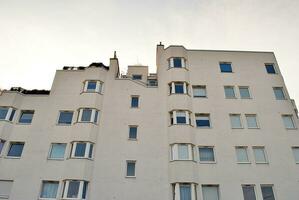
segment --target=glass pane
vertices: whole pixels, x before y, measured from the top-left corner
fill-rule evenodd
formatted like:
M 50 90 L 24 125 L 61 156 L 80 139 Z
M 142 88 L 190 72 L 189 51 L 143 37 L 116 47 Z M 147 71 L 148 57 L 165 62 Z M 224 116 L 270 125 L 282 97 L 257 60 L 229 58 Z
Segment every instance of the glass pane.
M 242 128 L 241 122 L 240 115 L 230 115 L 231 123 L 232 128 Z
M 0 156 L 2 151 L 2 150 L 5 143 L 5 141 L 4 140 L 0 140 Z
M 19 120 L 19 123 L 31 123 L 32 121 L 33 116 L 34 112 L 32 111 L 23 111 Z
M 93 148 L 93 144 L 90 144 L 89 154 L 88 157 L 91 158 L 92 158 Z
M 210 127 L 210 121 L 209 116 L 205 116 L 204 115 L 200 116 L 196 116 L 196 123 L 197 127 Z
M 177 123 L 180 124 L 186 124 L 186 113 L 184 112 L 178 112 L 180 111 L 176 112 Z
M 293 150 L 293 152 L 296 163 L 299 163 L 299 147 L 294 147 Z M 1 153 L 1 149 L 0 151 Z
M 264 200 L 275 200 L 275 199 L 272 186 L 261 186 L 262 193 L 263 199 Z
M 50 154 L 50 158 L 57 159 L 63 159 L 65 154 L 66 144 L 62 144 L 56 143 L 57 144 L 52 144 L 52 146 Z
M 208 161 L 212 162 L 215 161 L 213 148 L 199 148 L 200 161 Z
M 276 74 L 275 69 L 273 65 L 266 65 L 266 69 L 267 73 L 271 74 L 275 74 L 275 72 Z
M 0 120 L 4 120 L 5 119 L 8 112 L 8 108 L 0 108 Z
M 96 85 L 97 85 L 96 81 L 88 81 L 87 90 L 90 91 L 94 91 L 96 89 Z
M 58 122 L 60 124 L 71 124 L 72 122 L 73 112 L 71 112 L 61 111 L 60 114 Z
M 130 127 L 129 130 L 129 138 L 132 139 L 136 139 L 137 137 L 137 127 Z
M 10 114 L 9 121 L 12 121 L 16 111 L 15 109 L 12 109 L 11 116 Z
M 254 191 L 254 186 L 242 186 L 243 193 L 244 199 L 245 200 L 256 200 L 255 189 Z
M 184 84 L 182 83 L 175 83 L 175 93 L 183 94 L 184 92 Z
M 247 151 L 247 148 L 243 147 L 237 147 L 236 149 L 237 161 L 240 162 L 249 162 Z
M 127 162 L 127 176 L 135 176 L 135 162 Z
M 266 162 L 266 158 L 264 148 L 260 147 L 262 148 L 255 148 L 257 147 L 253 148 L 255 159 L 256 162 L 262 162 L 262 163 Z
M 274 90 L 275 96 L 277 100 L 285 100 L 285 95 L 284 97 L 283 89 L 281 88 L 274 88 Z
M 291 128 L 289 129 L 295 128 L 293 121 L 291 116 L 283 116 L 283 120 L 285 128 Z
M 256 116 L 254 115 L 248 115 L 246 116 L 247 124 L 248 128 L 257 128 L 258 127 L 257 124 Z
M 43 198 L 56 198 L 57 194 L 58 186 L 59 186 L 58 182 L 43 182 L 42 190 L 41 195 L 40 197 Z
M 235 98 L 234 88 L 232 87 L 226 87 L 224 88 L 225 90 L 225 94 L 226 98 Z
M 91 117 L 92 109 L 83 109 L 81 120 L 83 122 L 90 122 L 91 121 Z
M 16 157 L 20 157 L 22 153 L 24 145 L 25 144 L 17 143 L 13 143 L 15 144 L 11 144 L 9 151 L 7 155 L 8 156 Z
M 68 189 L 67 194 L 67 198 L 78 198 L 79 189 L 80 183 L 80 181 L 71 181 L 70 180 Z
M 191 185 L 189 184 L 180 184 L 180 200 L 192 200 L 191 197 Z
M 85 155 L 86 143 L 78 143 L 76 144 L 75 157 L 84 157 Z
M 203 86 L 199 87 L 193 87 L 193 96 L 196 97 L 206 97 L 206 88 Z
M 87 190 L 88 184 L 89 183 L 85 181 L 83 187 L 82 198 L 85 199 L 86 197 Z
M 218 186 L 202 186 L 203 198 L 203 200 L 219 200 L 219 197 Z
M 220 66 L 221 72 L 232 72 L 232 68 L 230 63 L 220 63 Z
M 179 143 L 178 148 L 178 159 L 181 160 L 187 160 L 189 157 L 188 149 L 188 145 L 180 145 Z
M 138 107 L 138 103 L 139 99 L 138 97 L 132 97 L 131 102 L 131 107 Z
M 132 75 L 132 79 L 135 80 L 141 80 L 142 79 L 142 75 Z
M 98 117 L 98 111 L 95 111 L 94 123 L 97 123 Z
M 239 88 L 240 92 L 240 95 L 242 99 L 249 99 L 250 97 L 249 89 L 244 87 L 243 88 Z
M 173 58 L 174 66 L 176 68 L 181 68 L 182 66 L 182 59 L 180 58 Z

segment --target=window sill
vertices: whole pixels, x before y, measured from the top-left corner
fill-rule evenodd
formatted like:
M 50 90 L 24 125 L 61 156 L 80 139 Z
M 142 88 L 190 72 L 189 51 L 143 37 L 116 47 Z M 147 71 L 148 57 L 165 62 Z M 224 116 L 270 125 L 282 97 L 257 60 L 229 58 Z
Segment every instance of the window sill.
M 193 125 L 189 124 L 172 124 L 170 125 L 169 126 L 169 127 L 174 126 L 182 126 L 180 125 L 185 126 L 189 126 L 193 127 Z
M 186 159 L 186 160 L 181 159 L 178 159 L 174 160 L 170 160 L 170 162 L 176 162 L 177 161 L 182 162 L 187 161 L 188 162 L 192 162 L 196 163 L 196 161 L 194 160 L 190 160 Z
M 89 124 L 98 125 L 98 124 L 94 122 L 90 122 L 86 121 L 86 122 L 79 121 L 74 123 L 75 124 Z
M 199 161 L 199 164 L 217 164 L 217 162 L 215 161 Z
M 236 97 L 225 97 L 225 99 L 239 99 Z
M 254 99 L 250 97 L 248 98 L 242 98 L 242 97 L 239 99 L 246 100 L 251 100 Z
M 132 106 L 129 108 L 134 109 L 138 109 L 140 107 L 132 107 Z
M 33 123 L 23 123 L 17 122 L 16 125 L 31 125 Z
M 237 162 L 237 164 L 251 164 L 251 162 Z
M 74 124 L 70 123 L 72 124 L 67 124 L 59 123 L 61 124 L 57 123 L 56 122 L 56 126 L 72 126 Z
M 269 162 L 254 162 L 259 165 L 262 164 L 269 164 Z
M 62 158 L 47 158 L 47 160 L 56 161 L 64 161 L 66 159 Z
M 209 97 L 205 96 L 193 96 L 193 98 L 200 98 L 207 99 Z
M 125 176 L 125 178 L 129 178 L 136 179 L 136 176 Z
M 287 130 L 297 130 L 299 128 L 284 128 Z
M 212 129 L 212 127 L 204 127 L 196 126 L 197 129 Z
M 79 157 L 72 157 L 68 158 L 68 160 L 74 159 L 77 160 L 75 159 L 80 160 L 87 160 L 94 161 L 94 159 L 93 158 Z
M 190 70 L 186 67 L 169 67 L 168 66 L 167 71 L 173 69 L 183 69 L 187 71 L 188 71 Z
M 96 94 L 103 95 L 103 93 L 95 91 L 84 91 L 79 94 Z
M 128 138 L 129 141 L 137 141 L 137 139 L 132 138 Z
M 5 156 L 2 158 L 9 159 L 21 159 L 21 155 L 20 157 L 10 156 Z
M 233 127 L 230 129 L 244 129 L 244 127 Z
M 248 129 L 254 129 L 252 130 L 256 129 L 260 129 L 260 127 L 248 127 Z
M 13 124 L 13 122 L 9 120 L 4 119 L 0 119 L 0 123 L 1 121 L 6 122 Z

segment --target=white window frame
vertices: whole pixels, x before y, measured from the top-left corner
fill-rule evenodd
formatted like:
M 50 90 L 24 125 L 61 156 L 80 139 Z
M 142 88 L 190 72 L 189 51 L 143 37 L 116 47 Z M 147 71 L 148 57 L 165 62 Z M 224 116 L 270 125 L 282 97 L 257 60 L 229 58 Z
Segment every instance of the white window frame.
M 62 143 L 56 142 L 58 143 L 51 143 L 50 145 L 50 149 L 48 153 L 48 159 L 51 160 L 64 160 L 65 158 L 66 153 L 68 145 L 67 143 Z M 53 148 L 53 144 L 65 144 L 65 150 L 63 158 L 53 158 L 49 157 L 52 155 L 51 154 Z
M 215 148 L 214 146 L 198 146 L 198 157 L 199 163 L 206 163 L 211 164 L 212 163 L 216 163 L 216 159 Z M 202 148 L 209 148 L 213 149 L 213 153 L 214 161 L 201 161 L 200 158 L 200 150 L 199 149 Z
M 170 118 L 174 119 L 173 120 L 173 123 L 170 125 L 191 125 L 191 117 L 190 119 L 191 115 L 191 112 L 187 110 L 174 110 L 170 112 Z M 186 122 L 185 124 L 183 123 L 177 123 L 177 114 L 178 112 L 185 113 Z
M 6 146 L 7 141 L 3 139 L 0 138 L 0 142 L 4 142 L 3 143 L 2 149 L 0 149 L 0 158 L 3 154 L 4 150 Z
M 292 114 L 283 114 L 282 116 L 281 114 L 283 124 L 285 129 L 290 130 L 292 130 L 297 129 L 294 118 Z M 289 117 L 292 123 L 293 127 L 286 127 L 284 120 L 284 117 Z
M 7 108 L 8 109 L 7 113 L 5 117 L 5 119 L 0 119 L 0 121 L 7 121 L 12 122 L 14 119 L 15 118 L 17 109 L 13 108 L 15 107 L 1 106 L 0 108 L 5 108 L 3 109 Z M 12 120 L 9 120 L 12 114 L 12 113 L 14 109 L 14 114 Z
M 194 98 L 207 98 L 208 94 L 207 93 L 207 89 L 206 85 L 193 85 L 192 88 L 192 93 Z M 194 93 L 194 89 L 197 89 L 195 88 L 200 88 L 205 90 L 205 96 L 197 96 L 193 95 L 196 93 Z
M 174 200 L 180 200 L 180 185 L 187 185 L 187 184 L 191 186 L 191 200 L 197 200 L 197 193 L 196 188 L 197 184 L 196 183 L 186 182 L 177 182 L 172 184 L 173 186 L 174 192 L 173 190 Z
M 85 107 L 86 108 L 79 108 L 78 111 L 78 118 L 77 122 L 82 123 L 89 123 L 98 124 L 98 123 L 100 116 L 100 111 L 97 109 L 93 108 L 89 108 Z M 89 109 L 92 110 L 91 114 L 90 121 L 82 121 L 83 110 L 85 109 Z M 96 112 L 98 112 L 97 116 L 97 120 L 95 122 L 94 119 L 95 121 Z
M 188 65 L 186 64 L 187 62 L 186 58 L 182 57 L 171 57 L 169 59 L 169 68 L 188 68 L 186 66 Z M 178 59 L 179 58 L 181 59 L 181 65 L 183 66 L 179 67 L 174 67 L 174 59 Z
M 70 144 L 72 144 L 71 153 L 71 154 L 70 158 L 77 159 L 90 159 L 92 160 L 94 156 L 94 147 L 95 147 L 94 143 L 85 141 L 75 141 Z M 78 143 L 85 143 L 86 145 L 85 149 L 84 156 L 75 156 L 76 148 L 76 147 Z M 92 149 L 92 154 L 90 158 L 89 155 L 89 154 L 91 146 L 93 146 Z
M 241 185 L 242 189 L 242 193 L 243 197 L 244 200 L 244 196 L 243 187 L 253 187 L 254 192 L 256 200 L 258 200 L 257 196 L 256 185 L 252 184 L 243 184 Z
M 272 189 L 275 200 L 277 200 L 276 196 L 277 196 L 275 191 L 274 184 L 261 184 L 260 187 L 261 195 L 261 199 L 264 200 L 262 192 L 262 188 L 263 186 L 266 187 L 272 187 Z
M 254 154 L 254 159 L 256 164 L 268 164 L 269 162 L 267 154 L 265 147 L 266 146 L 252 146 L 253 156 Z M 261 162 L 256 160 L 256 155 L 254 150 L 256 149 L 263 149 L 263 152 L 265 159 L 266 160 Z
M 217 187 L 217 191 L 218 199 L 220 200 L 221 199 L 220 195 L 221 197 L 220 192 L 220 186 L 217 184 L 202 184 L 201 186 L 202 192 L 201 190 L 202 194 L 202 199 L 204 199 L 204 192 L 203 191 L 204 187 Z
M 282 87 L 273 87 L 273 91 L 275 99 L 278 100 L 287 100 L 286 94 L 284 88 Z M 275 92 L 276 89 L 280 89 L 282 93 L 284 98 L 282 99 L 277 99 Z
M 211 119 L 210 113 L 195 113 L 194 117 L 195 115 L 195 126 L 198 128 L 204 129 L 208 129 L 212 128 Z M 210 126 L 201 126 L 203 127 L 197 126 L 197 123 L 196 122 L 198 118 L 202 118 L 200 117 L 206 117 L 210 120 L 209 121 Z
M 103 82 L 99 80 L 85 80 L 84 83 L 84 87 L 83 92 L 86 93 L 96 93 L 103 94 Z M 96 86 L 95 90 L 88 90 L 88 83 L 90 82 L 96 82 Z
M 243 124 L 242 115 L 237 113 L 230 113 L 229 115 L 231 127 L 233 129 L 243 129 L 244 128 Z M 240 127 L 233 127 L 232 119 L 230 118 L 233 116 L 239 116 L 240 122 Z
M 128 178 L 136 178 L 136 165 L 137 161 L 135 160 L 126 160 L 126 166 L 125 177 Z M 130 163 L 134 163 L 134 176 L 131 176 L 127 174 L 128 170 L 128 164 Z
M 59 193 L 60 187 L 60 181 L 54 180 L 42 180 L 42 184 L 41 185 L 39 197 L 38 199 L 43 200 L 53 200 L 57 199 Z M 48 182 L 49 184 L 49 182 L 58 183 L 58 186 L 56 196 L 55 198 L 47 198 L 41 197 L 43 188 L 44 182 Z
M 75 112 L 71 110 L 59 110 L 58 116 L 56 124 L 60 126 L 69 126 L 73 124 L 73 121 Z M 65 112 L 72 113 L 73 115 L 72 114 L 72 119 L 70 124 L 63 123 L 59 123 L 59 119 L 61 114 L 62 113 Z
M 22 156 L 24 151 L 25 146 L 25 142 L 15 141 L 11 141 L 10 143 L 9 141 L 9 145 L 8 148 L 6 152 L 6 158 L 21 159 Z M 9 151 L 10 151 L 11 147 L 13 144 L 23 144 L 23 146 L 22 151 L 20 156 L 12 156 L 8 155 Z
M 247 122 L 247 128 L 250 129 L 259 129 L 260 128 L 258 120 L 257 114 L 245 114 L 246 124 Z M 248 121 L 248 117 L 255 117 L 256 125 L 256 127 L 249 127 Z
M 171 157 L 170 155 L 171 161 L 194 161 L 194 145 L 189 143 L 176 143 L 171 145 Z M 186 159 L 180 159 L 179 156 L 179 145 L 186 145 L 188 150 L 188 158 Z
M 235 86 L 227 85 L 225 87 L 224 85 L 224 90 L 225 98 L 228 99 L 237 99 L 236 91 L 235 90 Z M 226 96 L 226 91 L 225 93 L 226 88 L 228 88 L 232 89 L 234 93 L 234 97 L 230 97 Z
M 236 160 L 237 164 L 250 164 L 251 162 L 251 160 L 249 156 L 249 150 L 248 152 L 249 147 L 247 146 L 235 146 L 235 150 Z M 238 158 L 238 153 L 237 149 L 245 149 L 248 161 L 239 161 Z
M 250 87 L 248 86 L 238 86 L 239 91 L 240 99 L 252 99 L 251 90 L 250 92 Z M 241 89 L 247 89 L 249 94 L 249 97 L 246 98 L 242 97 L 241 93 Z
M 83 196 L 83 192 L 84 182 L 88 182 L 87 183 L 89 186 L 89 182 L 85 180 L 64 180 L 64 186 L 63 195 L 63 199 L 81 200 L 83 199 L 82 196 Z M 79 184 L 78 197 L 76 198 L 68 198 L 67 195 L 70 181 L 71 182 L 73 181 L 77 181 L 81 182 Z M 86 197 L 87 195 L 87 190 L 86 192 Z
M 177 81 L 169 83 L 169 87 L 171 88 L 170 94 L 188 94 L 188 88 L 189 84 L 187 82 L 181 81 Z M 175 85 L 177 84 L 183 84 L 183 93 L 177 93 L 175 90 Z

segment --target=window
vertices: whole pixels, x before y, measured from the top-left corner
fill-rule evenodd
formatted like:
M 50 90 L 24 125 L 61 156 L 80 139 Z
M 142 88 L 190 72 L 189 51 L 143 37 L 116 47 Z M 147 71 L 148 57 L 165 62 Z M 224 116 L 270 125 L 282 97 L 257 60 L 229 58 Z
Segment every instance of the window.
M 261 185 L 261 189 L 263 198 L 263 200 L 275 200 L 273 189 L 273 186 L 271 185 Z
M 254 185 L 242 185 L 242 189 L 244 198 L 244 200 L 256 200 L 256 196 L 255 192 Z
M 132 77 L 133 80 L 142 80 L 142 75 L 133 74 Z
M 65 151 L 67 144 L 63 143 L 52 143 L 50 148 L 49 159 L 64 159 Z
M 255 114 L 245 114 L 246 119 L 247 123 L 247 127 L 250 128 L 258 128 L 257 117 Z
M 193 145 L 191 144 L 174 144 L 172 145 L 171 146 L 172 156 L 171 160 L 193 160 Z
M 237 162 L 240 163 L 249 163 L 249 160 L 247 151 L 247 147 L 243 146 L 240 146 L 236 147 L 236 152 Z
M 276 70 L 275 69 L 274 64 L 265 64 L 265 67 L 268 74 L 276 74 Z
M 139 106 L 139 96 L 131 96 L 131 107 L 134 108 L 138 108 Z
M 186 82 L 173 82 L 169 84 L 170 92 L 170 94 L 188 94 L 188 89 L 187 91 L 188 85 Z
M 180 184 L 180 200 L 189 200 L 193 199 L 190 197 L 192 196 L 191 193 L 191 185 L 189 184 Z
M 58 188 L 59 186 L 59 182 L 57 181 L 43 181 L 42 183 L 42 187 L 41 191 L 40 198 L 44 198 L 48 199 L 48 198 L 52 199 L 56 199 L 57 195 Z
M 265 148 L 263 147 L 253 147 L 253 151 L 255 159 L 255 162 L 258 163 L 267 163 L 266 153 L 265 152 Z
M 184 111 L 178 110 L 180 111 L 174 111 L 170 112 L 171 120 L 171 124 L 191 124 L 190 121 L 191 121 L 190 119 L 190 115 L 189 111 Z
M 293 120 L 293 116 L 291 115 L 282 115 L 283 122 L 286 129 L 295 129 L 295 125 Z
M 60 111 L 58 122 L 58 124 L 63 124 L 68 125 L 72 123 L 73 113 L 72 111 Z
M 129 126 L 129 139 L 137 139 L 137 126 Z
M 64 184 L 63 199 L 86 199 L 87 193 L 88 183 L 87 181 L 79 180 L 66 180 Z
M 251 98 L 249 90 L 249 87 L 245 86 L 240 86 L 239 89 L 241 99 L 250 99 Z
M 136 161 L 127 161 L 127 167 L 126 176 L 129 177 L 135 177 L 135 171 L 136 165 Z
M 99 111 L 97 109 L 89 108 L 82 108 L 80 109 L 79 110 L 79 116 L 78 121 L 81 122 L 97 123 L 98 119 L 98 117 Z
M 234 86 L 224 86 L 225 96 L 227 99 L 231 99 L 236 98 L 234 90 Z
M 202 162 L 215 162 L 214 149 L 213 147 L 200 147 L 198 148 L 199 150 L 199 161 Z
M 192 87 L 193 91 L 193 97 L 207 97 L 207 95 L 206 86 L 202 85 L 203 86 L 194 86 Z
M 13 183 L 13 181 L 7 180 L 0 180 L 0 199 L 9 199 L 9 198 L 11 191 Z
M 24 110 L 20 112 L 22 113 L 21 114 L 19 119 L 19 123 L 28 124 L 30 124 L 31 123 L 33 118 L 34 112 L 33 110 Z
M 89 81 L 85 81 L 84 90 L 84 92 L 91 92 L 102 93 L 103 83 L 103 82 L 96 80 L 87 80 Z
M 184 68 L 186 64 L 185 63 L 185 59 L 181 57 L 172 57 L 174 58 L 170 58 L 169 61 L 169 67 L 172 68 Z
M 219 186 L 217 185 L 202 185 L 202 188 L 203 200 L 219 200 Z
M 73 142 L 72 147 L 71 158 L 92 158 L 93 150 L 93 144 L 89 142 Z
M 14 108 L 10 107 L 0 107 L 0 120 L 12 121 L 16 111 Z
M 11 142 L 10 145 L 9 150 L 7 154 L 7 156 L 12 157 L 21 157 L 24 145 L 24 143 L 22 142 Z
M 273 88 L 276 99 L 277 100 L 285 100 L 286 99 L 284 93 L 283 88 L 281 87 L 275 87 Z
M 242 126 L 241 119 L 241 115 L 239 114 L 230 114 L 231 127 L 234 129 L 235 128 L 243 128 Z
M 196 124 L 197 127 L 204 128 L 210 128 L 210 115 L 208 114 L 195 114 Z
M 173 192 L 173 199 L 180 200 L 196 200 L 196 185 L 193 183 L 174 183 L 176 184 L 172 184 Z
M 220 69 L 222 73 L 232 73 L 232 68 L 231 63 L 223 62 L 224 63 L 220 63 Z
M 292 149 L 295 160 L 296 163 L 299 164 L 299 147 L 292 147 Z
M 5 140 L 0 139 L 0 155 L 1 155 L 5 142 Z

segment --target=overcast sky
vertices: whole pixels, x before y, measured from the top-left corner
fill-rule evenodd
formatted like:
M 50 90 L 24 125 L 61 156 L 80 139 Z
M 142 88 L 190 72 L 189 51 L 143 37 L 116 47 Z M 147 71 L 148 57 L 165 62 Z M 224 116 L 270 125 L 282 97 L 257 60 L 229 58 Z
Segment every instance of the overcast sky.
M 153 0 L 149 1 L 139 0 L 30 0 L 23 1 L 17 0 L 0 0 L 0 88 L 9 88 L 13 86 L 21 86 L 28 89 L 39 88 L 50 89 L 56 69 L 60 69 L 64 66 L 85 66 L 96 61 L 109 65 L 109 58 L 113 56 L 113 50 L 117 51 L 122 71 L 126 70 L 128 64 L 140 64 L 149 65 L 152 73 L 155 69 L 155 61 L 156 45 L 160 40 L 167 46 L 173 44 L 179 44 L 191 49 L 255 50 L 264 51 L 274 51 L 289 90 L 291 97 L 296 99 L 299 105 L 299 69 L 297 64 L 299 56 L 299 0 L 170 0 Z

